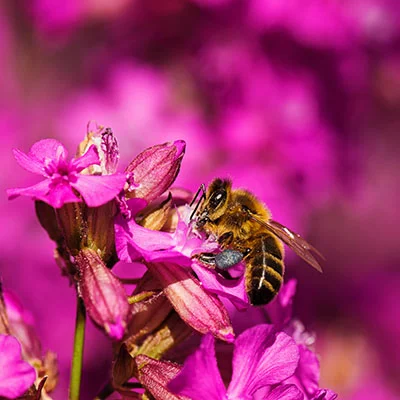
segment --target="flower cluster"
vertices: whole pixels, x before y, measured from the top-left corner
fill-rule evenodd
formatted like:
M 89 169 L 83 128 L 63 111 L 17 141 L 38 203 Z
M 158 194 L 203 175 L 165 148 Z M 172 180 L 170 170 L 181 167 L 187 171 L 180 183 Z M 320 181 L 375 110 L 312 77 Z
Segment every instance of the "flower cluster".
M 27 170 L 42 175 L 45 180 L 27 188 L 7 190 L 10 199 L 22 195 L 34 198 L 38 219 L 56 246 L 56 260 L 63 275 L 68 277 L 78 296 L 77 336 L 86 310 L 91 319 L 113 342 L 114 356 L 112 376 L 98 397 L 114 392 L 123 396 L 138 396 L 137 387 L 157 400 L 210 398 L 219 399 L 291 399 L 328 400 L 337 397 L 333 392 L 319 388 L 319 366 L 316 356 L 309 347 L 309 336 L 300 323 L 292 321 L 291 306 L 296 284 L 292 280 L 286 284 L 273 302 L 264 308 L 269 318 L 260 324 L 250 325 L 237 337 L 227 306 L 221 298 L 229 299 L 244 314 L 250 306 L 244 285 L 245 265 L 240 262 L 229 271 L 230 276 L 224 276 L 200 263 L 195 255 L 220 250 L 216 239 L 196 229 L 194 209 L 187 204 L 192 196 L 190 192 L 171 186 L 178 175 L 186 144 L 179 140 L 149 147 L 135 157 L 123 172 L 118 172 L 119 148 L 111 129 L 89 123 L 86 139 L 80 144 L 76 158 L 68 160 L 64 146 L 56 140 L 46 139 L 35 143 L 28 154 L 16 149 L 14 155 L 19 164 Z M 42 356 L 39 345 L 21 312 L 12 311 L 5 298 L 1 354 L 10 367 L 4 377 L 0 376 L 0 387 L 8 387 L 0 395 L 10 398 L 23 395 L 28 400 L 31 391 L 42 392 L 54 389 L 56 374 L 51 368 L 53 356 Z M 200 346 L 180 364 L 167 355 L 188 343 L 196 332 L 203 335 Z M 224 343 L 233 350 L 231 378 L 217 367 L 218 346 Z M 76 378 L 76 354 L 83 353 L 76 338 L 72 368 L 70 394 L 72 399 L 79 397 L 80 377 Z M 147 271 L 134 280 L 118 277 L 113 271 L 116 263 L 126 263 L 134 276 L 139 264 Z M 135 284 L 132 293 L 127 293 L 127 284 Z

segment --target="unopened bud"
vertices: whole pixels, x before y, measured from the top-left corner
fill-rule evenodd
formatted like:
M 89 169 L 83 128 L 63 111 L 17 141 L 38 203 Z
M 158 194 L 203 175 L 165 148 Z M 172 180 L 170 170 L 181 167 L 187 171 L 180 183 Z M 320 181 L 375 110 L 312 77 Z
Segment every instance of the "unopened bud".
M 155 360 L 144 355 L 139 355 L 135 358 L 138 371 L 138 379 L 154 397 L 157 400 L 188 400 L 188 398 L 184 396 L 175 395 L 168 390 L 167 386 L 170 381 L 177 376 L 181 370 L 181 366 L 171 362 Z
M 164 288 L 164 292 L 174 308 L 183 320 L 194 329 L 203 334 L 212 333 L 215 337 L 228 342 L 233 342 L 234 338 L 233 329 L 227 311 L 222 302 L 218 299 L 216 295 L 206 292 L 197 279 L 186 269 L 171 263 L 149 263 L 147 266 L 149 270 L 162 284 Z
M 176 140 L 178 141 L 165 143 L 160 145 L 153 146 L 145 150 L 136 157 L 126 168 L 126 172 L 132 174 L 135 185 L 126 191 L 126 198 L 144 198 L 149 202 L 155 199 L 165 192 L 175 180 L 180 168 L 181 163 L 185 150 L 185 142 L 181 140 Z
M 124 287 L 120 281 L 105 265 L 100 257 L 92 249 L 83 249 L 77 255 L 75 259 L 78 270 L 78 288 L 89 315 L 98 326 L 104 329 L 107 334 L 112 338 L 116 340 L 121 340 L 124 335 L 130 316 L 130 307 Z

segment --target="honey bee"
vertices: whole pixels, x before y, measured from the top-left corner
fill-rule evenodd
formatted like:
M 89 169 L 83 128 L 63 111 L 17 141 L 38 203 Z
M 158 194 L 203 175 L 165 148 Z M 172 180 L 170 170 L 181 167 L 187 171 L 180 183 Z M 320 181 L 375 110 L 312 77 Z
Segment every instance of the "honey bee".
M 322 272 L 321 267 L 313 253 L 323 258 L 319 252 L 299 235 L 277 222 L 271 219 L 271 214 L 264 204 L 248 191 L 240 189 L 232 189 L 232 184 L 230 180 L 217 178 L 206 189 L 203 184 L 192 201 L 193 205 L 201 191 L 201 196 L 192 214 L 197 230 L 205 232 L 208 236 L 212 235 L 217 239 L 221 249 L 221 253 L 200 253 L 195 256 L 203 265 L 223 271 L 228 269 L 243 260 L 245 264 L 245 282 L 246 290 L 250 303 L 255 306 L 268 304 L 276 296 L 283 282 L 284 266 L 284 251 L 283 242 L 287 245 L 298 255 L 318 271 Z

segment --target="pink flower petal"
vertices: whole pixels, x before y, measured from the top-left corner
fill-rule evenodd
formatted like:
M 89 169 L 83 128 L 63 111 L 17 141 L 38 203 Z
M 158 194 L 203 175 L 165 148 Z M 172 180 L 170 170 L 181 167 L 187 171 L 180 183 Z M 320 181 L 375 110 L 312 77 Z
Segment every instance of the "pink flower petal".
M 95 145 L 92 145 L 86 152 L 83 156 L 80 157 L 73 160 L 72 161 L 73 166 L 75 167 L 77 172 L 79 172 L 93 164 L 100 164 L 100 161 L 98 151 Z
M 320 371 L 320 367 L 318 358 L 315 353 L 310 350 L 304 345 L 298 345 L 300 358 L 299 363 L 294 375 L 289 381 L 295 383 L 299 387 L 303 389 L 305 393 L 309 396 L 313 396 L 318 392 L 319 388 Z
M 58 160 L 67 158 L 67 152 L 64 146 L 58 141 L 54 139 L 43 139 L 33 144 L 30 150 L 29 155 L 32 159 L 35 159 L 45 164 L 47 160 Z
M 297 281 L 294 278 L 285 283 L 274 300 L 269 304 L 265 308 L 271 321 L 275 326 L 277 330 L 281 330 L 287 325 L 290 320 L 292 316 L 292 309 L 293 299 L 296 292 Z
M 7 398 L 14 399 L 24 394 L 34 382 L 36 378 L 36 373 L 33 367 L 22 359 L 21 351 L 21 347 L 17 339 L 9 335 L 0 335 L 0 395 Z
M 23 152 L 18 149 L 13 149 L 13 153 L 16 160 L 21 167 L 28 171 L 45 176 L 46 178 L 47 176 L 45 170 L 43 161 L 30 156 Z
M 19 188 L 7 189 L 7 193 L 8 199 L 13 199 L 21 195 L 24 196 L 32 197 L 36 199 L 42 200 L 48 203 L 47 199 L 47 195 L 50 190 L 51 180 L 47 179 L 32 186 L 25 188 Z
M 193 400 L 202 400 L 206 399 L 215 400 L 222 400 L 226 398 L 226 390 L 219 371 L 215 354 L 215 340 L 212 335 L 207 335 L 202 338 L 201 344 L 198 350 L 187 358 L 182 369 L 178 375 L 169 383 L 168 388 L 174 393 L 188 397 Z
M 9 199 L 12 199 L 21 195 L 30 197 L 36 200 L 41 200 L 47 203 L 53 207 L 58 208 L 62 207 L 65 203 L 76 202 L 82 201 L 76 196 L 71 187 L 67 184 L 61 183 L 55 186 L 54 187 L 50 179 L 47 179 L 37 184 L 26 188 L 7 189 L 7 194 Z
M 126 262 L 132 262 L 142 258 L 149 261 L 156 257 L 156 252 L 160 250 L 165 250 L 171 248 L 173 244 L 173 236 L 167 232 L 163 232 L 147 229 L 137 224 L 133 219 L 128 222 L 120 215 L 115 218 L 115 239 L 116 249 L 119 259 Z M 143 199 L 133 199 L 143 201 Z
M 208 293 L 203 289 L 198 280 L 193 277 L 189 271 L 177 265 L 170 263 L 149 263 L 148 268 L 154 277 L 160 281 L 164 288 L 164 293 L 180 316 L 186 323 L 201 333 L 211 333 L 218 338 L 225 341 L 232 342 L 234 338 L 233 330 L 229 318 L 228 314 L 223 304 L 215 295 Z
M 97 207 L 106 203 L 116 197 L 122 190 L 125 184 L 126 180 L 125 174 L 120 173 L 112 175 L 87 175 L 79 174 L 76 183 L 71 183 L 71 186 L 75 188 L 82 196 L 89 207 Z
M 228 389 L 228 395 L 232 397 L 242 397 L 251 396 L 257 390 L 265 386 L 279 383 L 293 375 L 298 364 L 299 358 L 298 347 L 291 337 L 282 332 L 276 334 L 272 325 L 258 325 L 245 331 L 236 339 L 233 360 L 233 370 L 232 379 Z
M 80 202 L 82 201 L 74 192 L 69 184 L 64 182 L 62 182 L 54 186 L 52 185 L 49 186 L 49 191 L 46 197 L 42 198 L 41 199 L 55 208 L 60 208 L 66 203 Z
M 214 271 L 215 270 L 208 269 L 196 263 L 192 263 L 192 268 L 202 283 L 205 289 L 220 296 L 228 298 L 235 306 L 239 310 L 246 310 L 249 306 L 249 302 L 245 287 L 245 278 L 243 273 L 238 279 L 229 280 L 224 278 Z

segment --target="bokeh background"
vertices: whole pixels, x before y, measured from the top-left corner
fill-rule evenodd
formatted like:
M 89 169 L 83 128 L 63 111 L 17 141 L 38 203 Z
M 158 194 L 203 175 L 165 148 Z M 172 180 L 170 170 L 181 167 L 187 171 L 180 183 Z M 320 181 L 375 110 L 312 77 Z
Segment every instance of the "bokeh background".
M 121 147 L 121 169 L 144 147 L 174 139 L 185 139 L 188 148 L 177 184 L 192 190 L 216 176 L 231 176 L 235 185 L 249 188 L 270 207 L 275 219 L 299 232 L 325 254 L 324 274 L 320 275 L 288 252 L 286 274 L 299 280 L 294 312 L 317 336 L 317 352 L 321 355 L 322 385 L 338 392 L 341 399 L 399 400 L 400 352 L 399 185 L 400 71 L 400 2 L 396 0 L 118 0 L 22 1 L 0 1 L 0 130 L 1 134 L 0 265 L 4 286 L 17 294 L 34 315 L 44 348 L 58 352 L 61 376 L 54 399 L 66 399 L 75 307 L 74 294 L 52 259 L 53 246 L 35 219 L 33 204 L 28 198 L 7 202 L 5 189 L 34 183 L 36 178 L 23 171 L 12 158 L 12 147 L 27 151 L 35 141 L 45 137 L 59 138 L 73 155 L 90 119 L 113 128 Z M 108 373 L 111 352 L 106 337 L 89 326 L 84 371 L 84 398 L 92 398 Z

